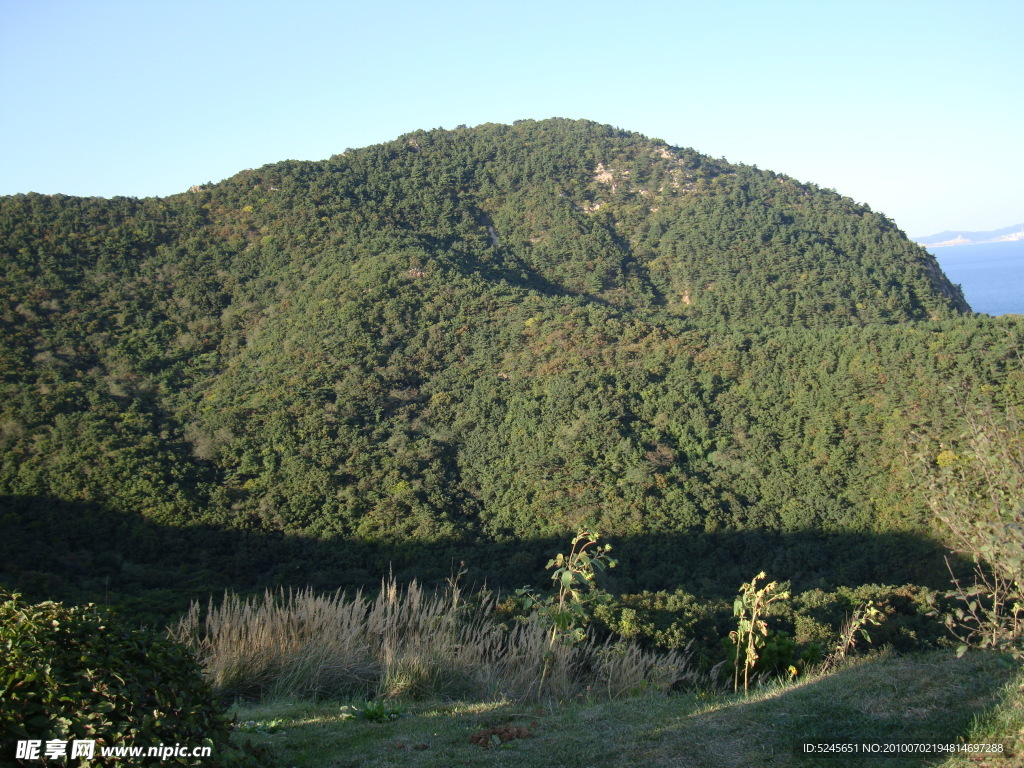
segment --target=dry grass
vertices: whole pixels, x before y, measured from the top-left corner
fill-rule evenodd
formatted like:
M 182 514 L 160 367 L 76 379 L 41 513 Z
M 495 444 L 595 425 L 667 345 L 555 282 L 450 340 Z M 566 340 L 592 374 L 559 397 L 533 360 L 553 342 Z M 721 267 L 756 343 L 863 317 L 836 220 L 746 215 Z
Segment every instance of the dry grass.
M 202 620 L 196 603 L 171 633 L 194 650 L 217 690 L 229 696 L 312 699 L 443 698 L 454 699 L 565 700 L 590 695 L 618 698 L 644 690 L 666 690 L 686 680 L 699 681 L 686 654 L 651 654 L 625 642 L 550 643 L 548 628 L 533 620 L 506 628 L 494 620 L 494 602 L 481 595 L 468 602 L 455 584 L 440 592 L 426 592 L 415 582 L 403 588 L 392 579 L 383 583 L 380 593 L 372 599 L 362 593 L 322 595 L 306 590 L 272 593 L 251 600 L 227 593 L 218 607 L 211 601 Z

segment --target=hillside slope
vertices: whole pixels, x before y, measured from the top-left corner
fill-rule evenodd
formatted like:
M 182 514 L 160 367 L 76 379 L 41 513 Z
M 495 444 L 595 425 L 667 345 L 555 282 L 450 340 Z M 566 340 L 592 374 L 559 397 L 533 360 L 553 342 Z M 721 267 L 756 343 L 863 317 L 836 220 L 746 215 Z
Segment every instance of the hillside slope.
M 515 582 L 567 530 L 586 523 L 617 537 L 637 563 L 658 559 L 631 586 L 667 585 L 699 578 L 712 582 L 759 555 L 807 583 L 930 577 L 940 563 L 906 459 L 911 434 L 948 441 L 961 431 L 958 398 L 1020 402 L 1022 379 L 1014 357 L 1024 325 L 1011 319 L 976 318 L 932 258 L 887 219 L 833 192 L 585 121 L 552 120 L 416 133 L 316 163 L 283 162 L 166 199 L 85 199 L 31 195 L 0 199 L 3 400 L 0 404 L 5 583 L 52 595 L 235 584 L 361 582 L 395 562 L 409 574 L 438 575 L 460 559 L 491 580 Z

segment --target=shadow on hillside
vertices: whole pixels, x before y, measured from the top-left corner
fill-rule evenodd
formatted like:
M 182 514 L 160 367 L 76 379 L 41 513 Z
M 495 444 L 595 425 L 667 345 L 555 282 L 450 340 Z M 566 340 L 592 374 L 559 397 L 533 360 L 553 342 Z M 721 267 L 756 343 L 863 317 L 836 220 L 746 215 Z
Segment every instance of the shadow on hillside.
M 148 623 L 159 623 L 178 615 L 192 599 L 204 600 L 229 588 L 244 593 L 279 587 L 312 587 L 318 590 L 365 587 L 373 589 L 389 571 L 401 581 L 417 579 L 428 584 L 442 583 L 465 564 L 463 584 L 511 590 L 529 584 L 546 588 L 551 573 L 544 568 L 551 556 L 568 549 L 568 538 L 542 538 L 512 542 L 476 542 L 464 541 L 372 543 L 348 539 L 325 540 L 265 531 L 245 531 L 204 524 L 171 528 L 140 516 L 112 511 L 98 504 L 25 496 L 1 496 L 0 501 L 0 585 L 23 593 L 28 600 L 52 599 L 117 605 L 128 615 Z M 795 591 L 867 584 L 915 584 L 941 589 L 949 585 L 943 549 L 930 539 L 910 534 L 851 533 L 827 535 L 816 532 L 783 533 L 758 530 L 714 533 L 646 534 L 611 541 L 620 565 L 609 573 L 608 588 L 620 592 L 681 588 L 706 597 L 728 596 L 760 570 L 767 571 L 769 579 L 790 580 Z

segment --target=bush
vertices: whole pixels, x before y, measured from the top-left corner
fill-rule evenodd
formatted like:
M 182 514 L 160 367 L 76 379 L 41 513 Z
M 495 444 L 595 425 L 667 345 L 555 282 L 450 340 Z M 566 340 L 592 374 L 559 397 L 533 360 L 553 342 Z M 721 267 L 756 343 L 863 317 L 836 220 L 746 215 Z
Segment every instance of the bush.
M 951 570 L 954 588 L 946 596 L 956 598 L 961 605 L 945 618 L 947 626 L 960 643 L 959 654 L 972 645 L 1009 652 L 1024 661 L 1024 486 L 1024 422 L 1018 409 L 1008 409 L 1002 415 L 990 409 L 976 415 L 966 414 L 968 429 L 956 451 L 946 448 L 934 456 L 919 455 L 928 472 L 926 485 L 929 503 L 935 515 L 948 529 L 953 550 L 972 559 L 975 565 L 973 585 L 964 582 Z
M 884 622 L 870 630 L 871 646 L 875 648 L 890 646 L 897 652 L 912 652 L 948 646 L 945 630 L 930 614 L 934 611 L 936 596 L 928 589 L 915 585 L 879 585 L 869 584 L 856 587 L 842 586 L 831 592 L 814 589 L 795 595 L 793 602 L 794 637 L 800 647 L 816 644 L 823 647 L 833 647 L 839 642 L 841 629 L 857 608 L 869 602 L 878 607 L 884 617 Z
M 722 600 L 717 603 L 695 597 L 681 589 L 671 593 L 664 591 L 622 595 L 606 605 L 597 606 L 594 613 L 594 623 L 601 631 L 632 639 L 646 649 L 680 650 L 689 647 L 711 664 L 720 661 L 720 637 L 728 631 L 729 607 Z
M 4 657 L 0 682 L 0 725 L 6 750 L 16 740 L 95 740 L 95 764 L 113 764 L 115 758 L 100 757 L 101 746 L 211 746 L 211 757 L 202 760 L 203 765 L 259 764 L 229 744 L 230 721 L 218 703 L 193 656 L 183 646 L 148 632 L 128 629 L 93 605 L 72 608 L 56 602 L 26 604 L 19 595 L 0 590 L 0 653 Z M 161 762 L 172 765 L 197 765 L 199 760 L 174 756 Z

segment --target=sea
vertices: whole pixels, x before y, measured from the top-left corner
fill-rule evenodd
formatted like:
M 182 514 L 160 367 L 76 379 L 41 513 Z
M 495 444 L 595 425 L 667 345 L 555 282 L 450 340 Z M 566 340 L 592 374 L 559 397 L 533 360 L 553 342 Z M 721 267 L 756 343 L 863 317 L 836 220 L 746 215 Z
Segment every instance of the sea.
M 941 267 L 951 282 L 959 284 L 968 303 L 974 312 L 992 315 L 1015 314 L 1024 314 L 1024 240 L 1018 240 L 942 247 L 929 249 L 936 257 Z

